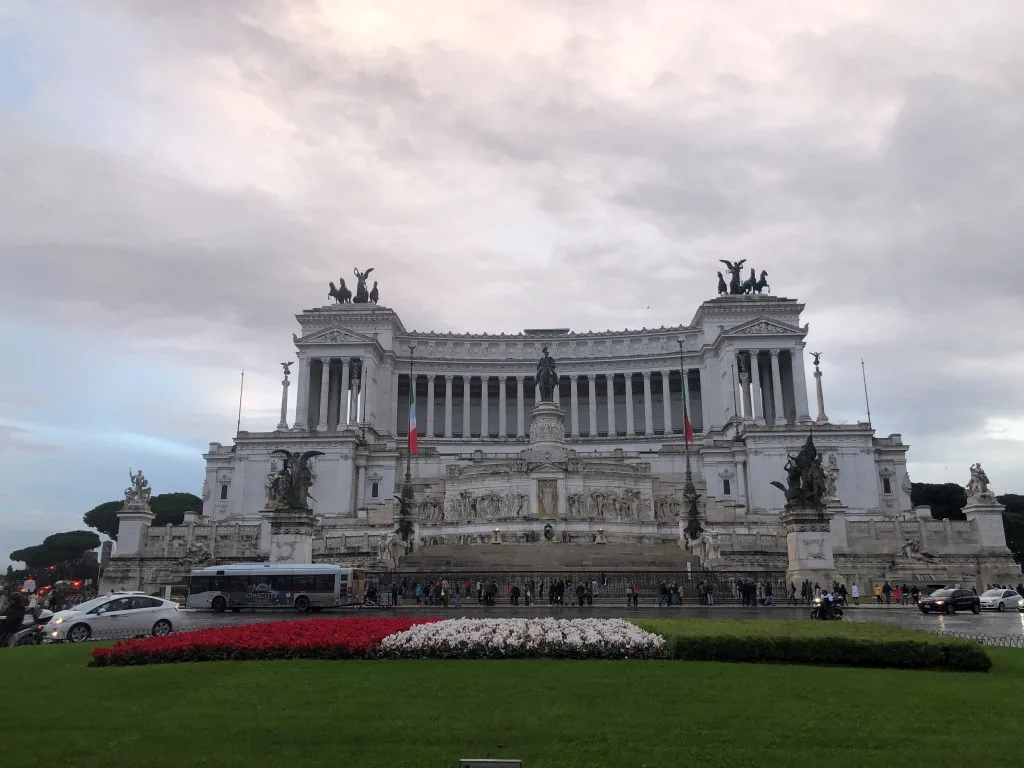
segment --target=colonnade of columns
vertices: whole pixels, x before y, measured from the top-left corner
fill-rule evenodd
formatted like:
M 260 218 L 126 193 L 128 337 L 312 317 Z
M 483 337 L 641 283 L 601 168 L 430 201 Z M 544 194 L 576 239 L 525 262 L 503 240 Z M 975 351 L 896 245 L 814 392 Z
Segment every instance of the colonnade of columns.
M 423 437 L 466 438 L 487 438 L 525 437 L 527 432 L 527 414 L 541 398 L 532 376 L 512 375 L 436 374 L 400 374 L 395 377 L 393 412 L 397 416 L 393 425 L 397 434 L 407 434 L 410 382 L 415 381 L 418 430 Z M 623 436 L 681 434 L 683 430 L 682 375 L 676 369 L 629 373 L 573 374 L 561 376 L 553 398 L 566 412 L 566 434 L 571 437 Z M 686 373 L 688 414 L 692 427 L 697 431 L 705 430 L 699 369 L 688 369 Z
M 809 420 L 808 406 L 802 349 L 751 349 L 731 351 L 730 370 L 731 392 L 726 393 L 726 404 L 734 407 L 736 416 L 743 420 L 770 426 L 792 423 L 803 423 Z
M 300 358 L 301 367 L 296 408 L 296 425 L 318 431 L 332 431 L 365 421 L 370 408 L 373 388 L 367 383 L 372 380 L 372 361 L 355 358 L 325 358 Z

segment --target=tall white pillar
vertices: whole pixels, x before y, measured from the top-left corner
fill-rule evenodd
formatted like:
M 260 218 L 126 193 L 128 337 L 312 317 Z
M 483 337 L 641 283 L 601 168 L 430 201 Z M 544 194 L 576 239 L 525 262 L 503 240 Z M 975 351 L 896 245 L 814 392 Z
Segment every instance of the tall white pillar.
M 429 438 L 435 438 L 435 375 L 431 373 L 427 375 L 427 413 L 426 436 Z
M 357 423 L 365 423 L 368 419 L 368 405 L 370 374 L 370 367 L 368 358 L 363 358 L 360 368 L 360 395 L 357 404 Z
M 804 364 L 804 345 L 799 345 L 791 350 L 794 398 L 796 406 L 797 421 L 801 423 L 810 422 L 806 375 Z
M 731 395 L 730 406 L 733 410 L 733 416 L 742 420 L 742 403 L 741 401 L 742 393 L 739 376 L 739 359 L 738 354 L 734 351 L 730 351 L 729 361 L 730 367 Z
M 322 373 L 321 378 L 320 405 L 319 420 L 317 431 L 323 432 L 327 430 L 328 424 L 328 415 L 330 372 L 330 358 L 321 358 Z
M 541 394 L 539 385 L 537 381 L 536 377 L 534 377 L 534 404 L 539 405 L 541 401 Z
M 579 437 L 579 420 L 578 407 L 579 403 L 578 392 L 578 376 L 574 374 L 570 376 L 570 400 L 571 422 L 571 435 L 574 437 Z
M 817 404 L 818 410 L 817 423 L 822 424 L 827 423 L 828 419 L 825 412 L 824 400 L 822 384 L 822 374 L 819 367 L 815 365 L 814 377 L 815 379 Z
M 589 409 L 589 432 L 590 436 L 597 436 L 597 414 L 596 391 L 596 377 L 592 373 L 588 375 L 588 383 L 589 387 L 588 392 L 589 397 L 588 401 Z
M 507 396 L 506 391 L 507 377 L 503 375 L 498 377 L 499 385 L 499 403 L 498 426 L 499 437 L 504 440 L 507 436 Z
M 627 436 L 635 436 L 635 423 L 634 404 L 633 381 L 633 376 L 632 372 L 625 373 L 625 408 L 626 430 Z
M 352 423 L 351 407 L 351 403 L 349 395 L 350 387 L 350 358 L 344 358 L 342 366 L 342 379 L 339 400 L 339 425 L 346 426 Z
M 282 382 L 282 395 L 280 415 L 280 419 L 276 429 L 280 430 L 288 430 L 288 392 L 290 384 L 288 374 L 285 372 Z
M 299 358 L 299 370 L 296 406 L 296 416 L 294 424 L 294 428 L 303 429 L 308 429 L 308 409 L 311 381 L 311 358 Z
M 641 372 L 643 377 L 644 397 L 645 427 L 645 435 L 654 435 L 653 424 L 653 418 L 652 397 L 650 375 L 650 371 Z
M 709 397 L 708 378 L 708 373 L 705 367 L 701 366 L 698 370 L 699 376 L 699 384 L 701 396 L 701 423 L 702 431 L 706 432 L 711 427 L 711 398 Z M 688 370 L 684 376 L 687 395 L 689 399 L 690 392 L 688 388 Z M 692 413 L 692 401 L 687 401 L 691 404 L 690 413 Z M 693 418 L 691 415 L 691 426 L 693 422 Z
M 480 404 L 481 438 L 486 439 L 489 437 L 489 405 L 488 394 L 489 377 L 486 375 L 481 375 L 481 399 Z
M 749 371 L 744 367 L 740 373 L 740 381 L 742 397 L 743 417 L 744 421 L 753 421 L 753 416 L 752 401 L 750 388 L 751 384 Z
M 773 349 L 770 351 L 771 359 L 773 391 L 774 415 L 774 425 L 777 426 L 786 423 L 784 410 L 779 362 L 779 349 Z
M 751 381 L 753 408 L 753 416 L 755 423 L 763 426 L 765 423 L 761 382 L 761 373 L 759 359 L 759 350 L 751 350 Z
M 444 437 L 449 438 L 453 437 L 453 374 L 445 374 L 445 403 L 444 426 Z
M 553 393 L 553 401 L 556 406 L 560 406 L 560 387 L 561 377 L 558 377 L 556 381 Z
M 471 419 L 471 376 L 465 375 L 462 377 L 463 381 L 462 423 L 462 438 L 471 438 L 470 417 Z
M 399 395 L 399 374 L 396 369 L 392 374 L 391 391 L 391 433 L 396 436 L 398 432 L 398 421 L 400 408 Z M 410 393 L 414 392 L 416 376 L 411 374 L 410 379 Z
M 614 373 L 605 374 L 606 382 L 606 392 L 608 424 L 608 436 L 615 436 L 617 432 L 615 421 L 615 408 L 614 385 Z
M 525 409 L 524 376 L 516 376 L 517 390 L 516 402 L 517 406 L 517 437 L 525 437 Z
M 672 420 L 669 371 L 662 369 L 661 375 L 663 394 L 664 435 L 669 435 L 673 433 L 672 424 Z

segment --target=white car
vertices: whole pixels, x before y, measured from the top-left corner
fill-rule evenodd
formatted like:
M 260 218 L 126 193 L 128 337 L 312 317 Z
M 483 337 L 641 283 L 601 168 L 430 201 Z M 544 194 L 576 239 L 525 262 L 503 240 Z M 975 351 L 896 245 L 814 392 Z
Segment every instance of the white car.
M 115 593 L 84 602 L 68 610 L 57 612 L 45 627 L 47 640 L 51 642 L 67 641 L 74 643 L 82 642 L 90 639 L 119 639 L 144 635 L 165 636 L 171 633 L 180 619 L 177 604 L 171 601 L 138 593 Z
M 1017 608 L 1021 602 L 1021 597 L 1015 590 L 1005 589 L 990 589 L 980 595 L 981 603 L 981 607 L 986 610 L 996 610 L 1001 612 L 1008 609 L 1011 610 Z

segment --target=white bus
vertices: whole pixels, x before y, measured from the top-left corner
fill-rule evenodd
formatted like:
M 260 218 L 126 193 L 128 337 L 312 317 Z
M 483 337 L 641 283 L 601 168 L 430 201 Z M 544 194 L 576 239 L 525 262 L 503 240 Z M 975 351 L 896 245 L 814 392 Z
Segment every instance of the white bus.
M 293 608 L 301 612 L 362 603 L 365 584 L 365 571 L 326 564 L 291 564 L 243 563 L 237 564 L 211 566 L 191 572 L 186 608 L 223 612 L 229 609 L 236 612 L 246 608 Z

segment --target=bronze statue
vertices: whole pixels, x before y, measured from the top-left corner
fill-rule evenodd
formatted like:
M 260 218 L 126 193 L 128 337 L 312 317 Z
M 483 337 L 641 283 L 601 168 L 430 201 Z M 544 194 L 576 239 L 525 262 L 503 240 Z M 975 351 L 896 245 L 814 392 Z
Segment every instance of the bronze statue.
M 378 304 L 379 297 L 378 282 L 374 280 L 373 287 L 369 294 L 370 302 L 374 304 Z
M 813 436 L 809 435 L 806 442 L 796 456 L 788 455 L 785 470 L 787 474 L 787 485 L 772 480 L 771 485 L 782 491 L 785 495 L 788 506 L 808 506 L 822 511 L 827 491 L 827 479 L 819 456 L 813 441 Z
M 338 304 L 350 303 L 352 298 L 352 292 L 347 289 L 344 278 L 339 278 L 340 288 L 336 288 L 333 282 L 328 283 L 330 287 L 329 294 L 329 298 L 334 298 Z
M 718 281 L 718 295 L 724 295 L 728 294 L 728 287 L 725 281 L 721 271 L 717 271 Z
M 816 369 L 817 367 L 818 369 L 820 358 L 823 354 L 819 352 L 812 352 L 810 353 L 813 358 L 813 363 Z
M 308 509 L 308 499 L 317 500 L 308 493 L 313 481 L 313 476 L 309 463 L 310 459 L 324 454 L 320 451 L 292 452 L 282 449 L 271 451 L 271 455 L 280 454 L 283 458 L 282 466 L 271 482 L 267 501 L 272 501 L 277 509 Z
M 700 521 L 699 500 L 700 496 L 691 485 L 684 492 L 684 501 L 688 507 L 687 512 L 688 519 L 684 531 L 685 535 L 692 541 L 697 539 L 703 531 Z
M 369 293 L 366 286 L 366 282 L 369 274 L 375 269 L 370 268 L 361 273 L 358 269 L 354 269 L 354 273 L 357 279 L 357 286 L 356 293 L 353 299 L 353 303 L 369 303 Z
M 762 270 L 759 279 L 754 282 L 751 286 L 750 292 L 753 293 L 761 294 L 763 290 L 767 288 L 771 290 L 767 280 L 767 270 Z
M 546 346 L 542 350 L 543 356 L 538 362 L 535 384 L 539 387 L 541 395 L 541 402 L 553 402 L 555 389 L 558 385 L 558 376 L 555 366 L 555 360 L 549 356 L 548 349 Z
M 734 264 L 727 260 L 720 260 L 731 274 L 730 289 L 730 295 L 740 295 L 743 293 L 742 282 L 740 275 L 743 265 L 747 261 L 743 259 Z

